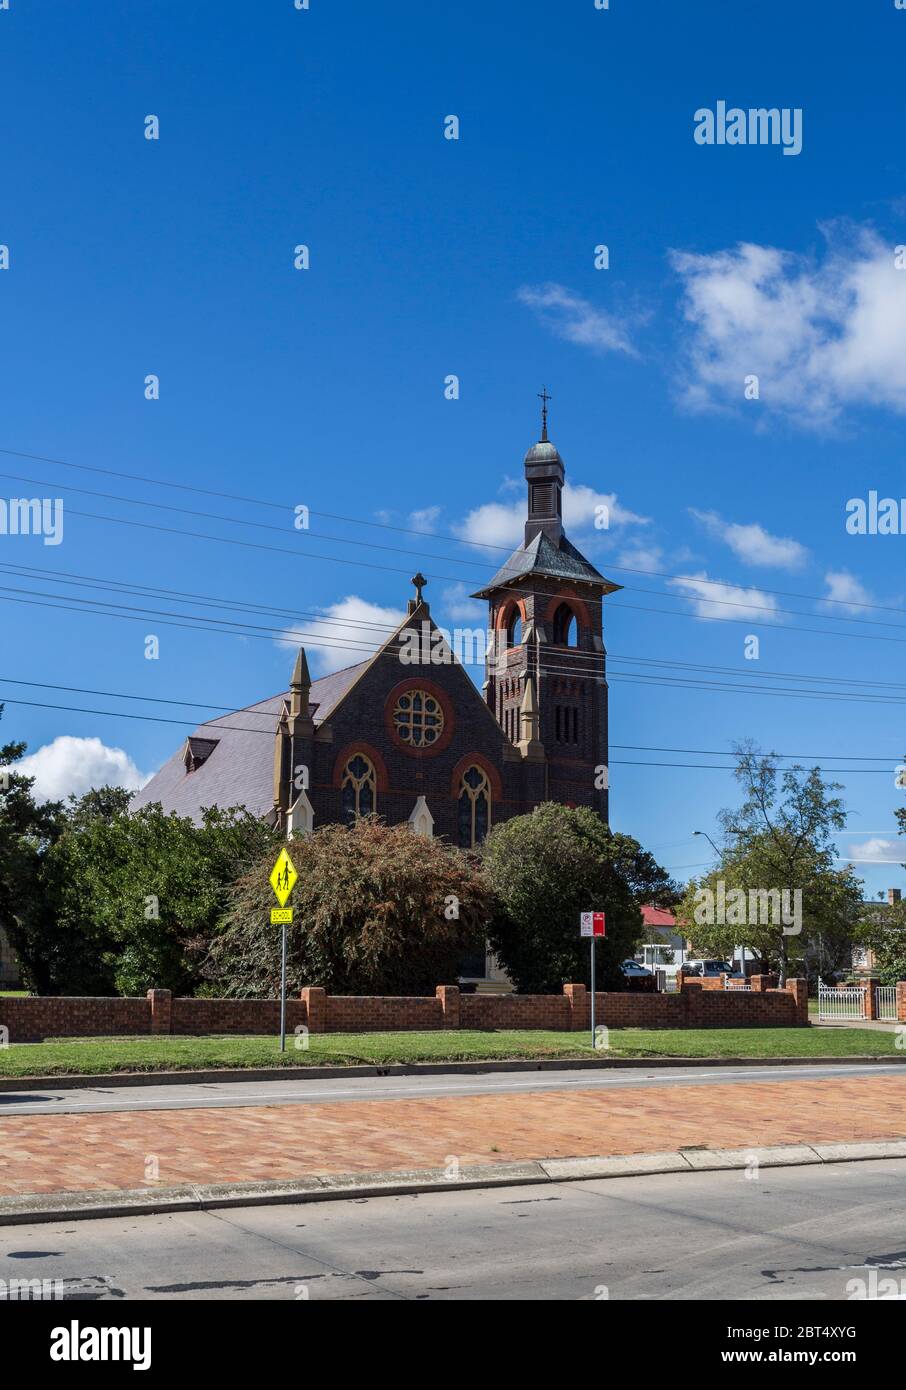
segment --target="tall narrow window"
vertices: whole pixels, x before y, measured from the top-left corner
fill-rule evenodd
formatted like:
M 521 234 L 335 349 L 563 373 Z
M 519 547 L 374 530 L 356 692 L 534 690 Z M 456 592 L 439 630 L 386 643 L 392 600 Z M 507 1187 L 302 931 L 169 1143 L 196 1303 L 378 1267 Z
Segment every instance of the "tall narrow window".
M 459 842 L 462 847 L 475 847 L 484 839 L 489 829 L 491 816 L 491 792 L 489 780 L 486 773 L 479 767 L 473 765 L 466 770 L 462 778 L 458 804 Z
M 520 612 L 518 608 L 514 608 L 509 620 L 507 627 L 507 647 L 519 646 L 522 642 L 522 622 Z
M 376 803 L 376 777 L 374 768 L 370 761 L 361 754 L 356 754 L 347 763 L 344 769 L 341 787 L 341 807 L 344 818 L 350 822 L 360 816 L 368 815 L 375 811 Z
M 556 610 L 553 621 L 553 642 L 557 645 L 574 647 L 578 645 L 577 630 L 577 625 L 575 617 L 569 605 L 563 603 Z

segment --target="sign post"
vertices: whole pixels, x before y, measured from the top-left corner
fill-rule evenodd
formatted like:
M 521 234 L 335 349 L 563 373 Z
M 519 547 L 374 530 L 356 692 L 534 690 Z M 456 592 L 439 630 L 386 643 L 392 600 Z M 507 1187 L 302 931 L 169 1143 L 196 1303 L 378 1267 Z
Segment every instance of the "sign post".
M 580 936 L 590 938 L 590 1011 L 591 1039 L 593 1050 L 596 1044 L 596 1029 L 595 1025 L 596 1001 L 596 984 L 595 943 L 597 938 L 606 936 L 606 914 L 602 911 L 588 911 L 580 914 Z
M 285 1033 L 286 976 L 287 960 L 287 925 L 293 921 L 293 909 L 286 904 L 298 877 L 295 867 L 285 847 L 281 851 L 269 877 L 269 881 L 280 906 L 271 910 L 271 924 L 282 926 L 281 955 L 280 1020 L 280 1051 L 285 1052 Z

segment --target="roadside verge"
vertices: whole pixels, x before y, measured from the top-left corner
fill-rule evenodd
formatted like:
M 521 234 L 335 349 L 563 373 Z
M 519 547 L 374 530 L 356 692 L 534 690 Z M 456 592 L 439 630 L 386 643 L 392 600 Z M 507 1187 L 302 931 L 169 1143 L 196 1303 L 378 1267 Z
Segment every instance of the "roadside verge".
M 5 1092 L 127 1086 L 141 1086 L 304 1079 L 315 1080 L 351 1078 L 416 1076 L 587 1070 L 768 1067 L 906 1065 L 906 1052 L 885 1054 L 770 1057 L 687 1057 L 677 1056 L 523 1060 L 316 1066 L 279 1067 L 126 1072 L 49 1074 L 0 1078 L 0 1095 Z
M 200 1186 L 190 1184 L 154 1189 L 46 1193 L 0 1198 L 0 1226 L 213 1210 L 230 1208 L 434 1193 L 462 1190 L 710 1171 L 812 1165 L 873 1160 L 906 1159 L 906 1139 L 846 1143 L 793 1144 L 739 1149 L 688 1148 L 675 1151 L 592 1157 L 561 1158 L 464 1166 L 451 1175 L 444 1169 L 407 1169 L 306 1177 L 295 1181 L 240 1183 Z

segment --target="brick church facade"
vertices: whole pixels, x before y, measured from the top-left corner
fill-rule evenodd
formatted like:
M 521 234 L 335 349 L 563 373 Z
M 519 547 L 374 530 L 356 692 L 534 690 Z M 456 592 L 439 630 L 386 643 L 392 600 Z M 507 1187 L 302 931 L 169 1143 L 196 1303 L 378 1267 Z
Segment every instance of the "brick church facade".
M 415 832 L 442 836 L 460 847 L 477 845 L 490 827 L 549 800 L 592 808 L 607 820 L 608 700 L 602 600 L 619 586 L 604 578 L 566 538 L 562 520 L 563 461 L 548 437 L 545 414 L 540 439 L 526 454 L 527 510 L 523 542 L 493 579 L 473 597 L 487 600 L 490 652 L 481 693 L 439 634 L 422 591 L 426 581 L 416 575 L 416 593 L 400 626 L 367 661 L 312 681 L 304 649 L 299 649 L 288 691 L 199 726 L 134 800 L 133 807 L 154 803 L 199 820 L 203 807 L 242 805 L 290 834 L 374 811 L 391 824 L 408 822 Z

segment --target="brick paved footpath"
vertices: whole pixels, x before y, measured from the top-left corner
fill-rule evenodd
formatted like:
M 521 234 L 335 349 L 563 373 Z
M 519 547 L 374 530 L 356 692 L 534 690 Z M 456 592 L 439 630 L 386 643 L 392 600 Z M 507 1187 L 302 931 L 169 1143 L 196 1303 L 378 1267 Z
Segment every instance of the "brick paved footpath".
M 280 1180 L 327 1173 L 443 1167 L 454 1154 L 462 1164 L 556 1157 L 625 1154 L 700 1146 L 733 1148 L 795 1142 L 836 1142 L 906 1137 L 906 1084 L 899 1077 L 863 1077 L 846 1079 L 798 1080 L 649 1088 L 482 1095 L 468 1097 L 311 1103 L 283 1106 L 0 1117 L 0 1195 L 79 1190 L 136 1189 L 180 1184 Z M 151 1178 L 156 1158 L 158 1178 Z

